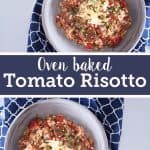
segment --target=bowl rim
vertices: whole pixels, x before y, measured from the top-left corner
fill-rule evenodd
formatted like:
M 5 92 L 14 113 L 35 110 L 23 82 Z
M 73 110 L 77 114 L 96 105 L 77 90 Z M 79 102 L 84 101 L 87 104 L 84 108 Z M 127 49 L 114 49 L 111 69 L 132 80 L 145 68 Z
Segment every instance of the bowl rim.
M 141 4 L 142 10 L 143 15 L 142 22 L 140 29 L 140 32 L 138 34 L 138 39 L 135 41 L 133 45 L 128 52 L 132 52 L 132 51 L 138 43 L 143 34 L 145 25 L 146 23 L 146 14 L 145 1 L 143 0 L 141 0 L 142 6 Z
M 17 120 L 24 114 L 29 110 L 35 107 L 37 106 L 35 105 L 45 104 L 49 104 L 57 102 L 57 103 L 62 102 L 63 104 L 67 104 L 70 103 L 72 105 L 76 105 L 76 107 L 79 107 L 91 116 L 95 122 L 98 126 L 101 131 L 102 137 L 103 137 L 103 141 L 105 146 L 105 150 L 109 150 L 108 141 L 106 134 L 106 133 L 102 124 L 98 119 L 89 109 L 84 106 L 77 103 L 73 101 L 70 101 L 66 99 L 62 98 L 49 98 L 47 99 L 41 98 L 40 101 L 37 102 L 32 104 L 29 106 L 28 106 L 18 114 L 10 125 L 8 129 L 7 134 L 5 138 L 4 147 L 5 150 L 7 150 L 6 148 L 8 147 L 9 143 L 8 139 L 11 137 L 11 133 L 14 126 Z
M 123 51 L 104 51 L 106 50 L 102 51 L 79 51 L 75 52 L 71 51 L 62 51 L 59 49 L 58 49 L 56 44 L 54 43 L 53 42 L 51 39 L 50 35 L 48 33 L 48 29 L 46 23 L 46 17 L 47 15 L 45 10 L 47 9 L 45 9 L 47 6 L 47 2 L 48 4 L 49 0 L 44 0 L 42 7 L 42 24 L 46 37 L 48 40 L 48 41 L 56 51 L 56 52 L 71 53 L 95 53 L 93 52 L 100 53 L 107 53 L 112 52 L 110 53 L 116 52 L 120 52 L 118 53 L 125 52 L 132 52 L 132 51 L 135 47 L 139 41 L 142 36 L 142 34 L 143 34 L 146 21 L 146 14 L 145 1 L 143 0 L 139 0 L 141 1 L 141 5 L 140 5 L 142 9 L 143 17 L 141 18 L 141 22 L 142 22 L 140 27 L 139 30 L 140 32 L 137 33 L 137 38 L 133 44 L 130 48 L 130 49 Z

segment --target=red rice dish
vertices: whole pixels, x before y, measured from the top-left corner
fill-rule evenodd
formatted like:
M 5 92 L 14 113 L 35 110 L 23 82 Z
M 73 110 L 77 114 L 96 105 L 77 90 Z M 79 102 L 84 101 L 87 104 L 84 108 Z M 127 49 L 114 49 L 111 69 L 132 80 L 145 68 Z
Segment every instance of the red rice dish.
M 128 6 L 125 0 L 60 0 L 59 7 L 60 5 L 60 12 L 57 16 L 56 19 L 56 23 L 59 28 L 63 29 L 64 33 L 67 38 L 84 47 L 88 49 L 98 50 L 104 47 L 114 47 L 118 45 L 122 40 L 131 24 L 131 16 L 129 15 Z
M 24 134 L 19 141 L 19 149 L 22 150 L 94 150 L 94 143 L 92 138 L 88 137 L 86 133 L 85 132 L 84 128 L 67 119 L 62 115 L 56 115 L 58 116 L 53 115 L 48 117 L 44 119 L 37 118 L 31 121 L 28 126 L 24 133 Z

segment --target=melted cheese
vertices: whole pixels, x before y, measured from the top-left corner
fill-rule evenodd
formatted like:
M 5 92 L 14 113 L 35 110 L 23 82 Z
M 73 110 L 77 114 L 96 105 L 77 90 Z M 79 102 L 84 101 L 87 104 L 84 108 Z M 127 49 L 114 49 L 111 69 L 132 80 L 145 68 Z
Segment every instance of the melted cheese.
M 120 15 L 119 13 L 118 18 L 120 21 L 123 21 L 125 16 L 126 16 L 126 15 L 125 11 L 120 11 Z
M 49 140 L 47 141 L 45 142 L 47 143 L 43 143 L 40 147 L 41 148 L 43 148 L 43 150 L 74 150 L 67 147 L 68 146 L 61 144 L 63 143 L 59 141 Z
M 26 148 L 23 150 L 35 150 L 35 148 L 30 144 L 28 144 Z
M 109 4 L 108 0 L 105 0 L 105 2 L 99 1 L 101 0 L 88 0 L 88 2 L 83 2 L 80 7 L 79 12 L 77 15 L 80 17 L 85 19 L 89 21 L 87 22 L 91 24 L 99 25 L 103 24 L 104 21 L 107 21 L 106 15 L 105 11 L 107 11 Z

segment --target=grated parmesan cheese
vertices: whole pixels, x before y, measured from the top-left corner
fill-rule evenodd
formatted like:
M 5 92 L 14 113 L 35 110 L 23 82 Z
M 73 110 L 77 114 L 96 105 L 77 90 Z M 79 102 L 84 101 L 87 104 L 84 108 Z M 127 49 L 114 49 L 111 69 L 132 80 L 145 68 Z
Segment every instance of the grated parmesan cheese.
M 74 150 L 69 148 L 65 145 L 61 143 L 63 142 L 60 141 L 48 140 L 47 139 L 46 143 L 41 144 L 40 148 L 43 148 L 43 150 L 50 150 L 48 149 L 53 150 Z
M 107 21 L 106 15 L 108 14 L 104 12 L 107 11 L 109 4 L 108 0 L 107 0 L 104 2 L 98 0 L 94 1 L 90 0 L 87 2 L 83 2 L 80 7 L 79 11 L 77 15 L 78 16 L 87 20 L 88 20 L 88 24 L 89 23 L 97 25 L 102 25 L 104 21 Z

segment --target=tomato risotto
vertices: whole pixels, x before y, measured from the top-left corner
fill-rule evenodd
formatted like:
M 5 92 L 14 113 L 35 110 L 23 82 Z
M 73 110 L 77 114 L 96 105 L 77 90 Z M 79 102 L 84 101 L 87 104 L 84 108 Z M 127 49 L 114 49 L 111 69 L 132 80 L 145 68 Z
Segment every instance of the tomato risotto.
M 60 0 L 59 7 L 60 5 L 60 13 L 57 15 L 56 20 L 57 26 L 63 29 L 64 33 L 68 39 L 69 39 L 86 48 L 87 49 L 91 49 L 98 50 L 104 47 L 114 47 L 118 45 L 122 40 L 131 24 L 131 17 L 129 14 L 127 2 L 124 0 Z
M 32 120 L 29 124 L 23 135 L 19 141 L 19 149 L 22 150 L 94 150 L 94 143 L 92 138 L 88 137 L 83 127 L 82 127 L 67 119 L 62 115 L 53 115 L 43 119 L 37 118 Z

